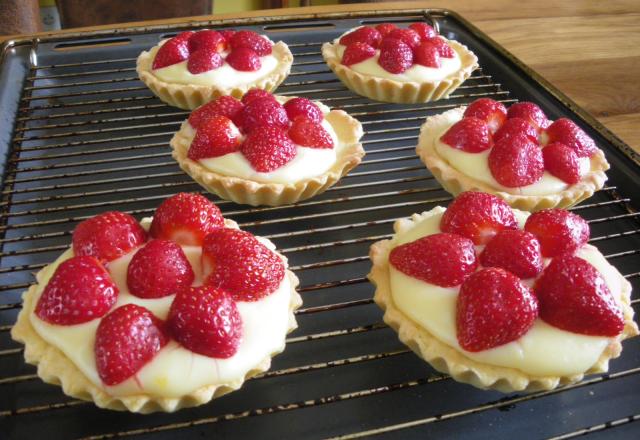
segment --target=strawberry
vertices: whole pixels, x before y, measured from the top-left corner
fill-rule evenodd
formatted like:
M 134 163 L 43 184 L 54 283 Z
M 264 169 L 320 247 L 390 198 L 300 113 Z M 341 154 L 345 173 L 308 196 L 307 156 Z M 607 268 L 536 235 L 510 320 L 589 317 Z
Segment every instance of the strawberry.
M 297 117 L 302 117 L 318 123 L 324 119 L 324 116 L 320 108 L 312 101 L 306 98 L 297 97 L 289 100 L 284 104 L 284 108 L 290 121 L 294 121 Z
M 157 318 L 147 308 L 133 304 L 127 304 L 117 308 L 103 319 L 97 328 L 94 348 L 97 371 L 102 381 L 108 386 L 116 385 L 135 375 L 141 369 L 168 343 L 169 339 L 164 328 L 164 323 Z
M 131 215 L 117 211 L 108 211 L 100 214 L 83 221 L 76 226 L 72 238 L 73 248 L 75 256 L 92 256 L 104 263 L 117 259 L 145 242 L 147 238 L 146 232 Z
M 247 137 L 241 147 L 241 150 L 243 154 L 257 172 L 270 172 L 279 168 L 292 160 L 296 156 L 297 152 L 296 146 L 288 136 L 286 131 L 281 128 L 273 126 L 263 126 L 252 131 Z
M 285 275 L 285 267 L 279 256 L 259 241 L 250 233 L 235 229 L 223 228 L 210 233 L 204 240 L 202 251 L 202 267 L 206 285 L 214 286 L 227 291 L 236 301 L 257 301 L 274 292 L 279 286 Z
M 461 235 L 470 239 L 477 245 L 486 244 L 495 235 L 499 232 L 506 229 L 517 229 L 518 225 L 513 211 L 508 204 L 498 197 L 485 193 L 468 191 L 460 194 L 450 205 L 442 217 L 440 225 L 441 231 Z
M 382 37 L 379 31 L 371 27 L 363 26 L 341 37 L 339 41 L 340 45 L 348 46 L 354 43 L 364 43 L 377 49 L 381 41 Z
M 389 261 L 396 269 L 409 276 L 443 287 L 452 287 L 460 285 L 477 267 L 477 263 L 473 241 L 459 235 L 447 233 L 440 233 L 429 235 L 412 242 L 397 246 L 390 252 Z
M 545 169 L 554 176 L 569 184 L 577 184 L 581 179 L 579 158 L 574 150 L 559 142 L 554 142 L 545 146 L 542 151 Z
M 194 33 L 188 40 L 188 47 L 190 52 L 194 52 L 204 48 L 207 48 L 215 52 L 221 52 L 226 49 L 227 43 L 224 37 L 218 32 L 214 30 L 202 30 Z
M 451 46 L 442 38 L 437 36 L 426 41 L 427 41 L 431 44 L 435 45 L 438 49 L 439 53 L 442 58 L 455 58 L 455 52 Z
M 375 48 L 365 43 L 356 42 L 347 46 L 342 56 L 341 63 L 346 66 L 350 66 L 359 63 L 368 59 L 374 56 L 376 52 Z
M 383 38 L 389 34 L 389 33 L 395 29 L 397 29 L 397 26 L 391 23 L 382 23 L 375 26 L 375 29 L 381 34 L 382 38 Z
M 507 120 L 506 115 L 507 111 L 504 105 L 501 103 L 489 98 L 482 98 L 476 100 L 467 107 L 464 113 L 464 118 L 473 117 L 481 120 L 487 123 L 489 130 L 492 134 L 497 132 L 502 125 Z
M 413 50 L 414 59 L 414 63 L 428 67 L 435 68 L 441 67 L 440 55 L 437 48 L 433 45 L 427 42 L 423 42 Z
M 440 140 L 444 143 L 454 148 L 470 153 L 478 153 L 486 150 L 492 147 L 493 145 L 488 126 L 484 121 L 473 117 L 466 117 L 457 122 L 447 130 Z
M 493 137 L 494 144 L 505 138 L 513 137 L 522 135 L 526 136 L 534 142 L 538 144 L 538 131 L 525 119 L 516 117 L 507 119 L 495 133 Z
M 571 148 L 575 151 L 578 157 L 589 157 L 593 155 L 597 149 L 596 145 L 593 139 L 588 136 L 584 131 L 571 120 L 564 118 L 560 118 L 552 123 L 546 130 L 549 143 L 558 142 L 562 143 Z
M 425 23 L 421 22 L 417 22 L 409 25 L 409 28 L 415 32 L 419 35 L 420 39 L 424 41 L 431 38 L 437 37 L 437 33 L 433 27 Z
M 382 42 L 380 45 L 380 55 L 378 60 L 378 64 L 387 71 L 394 74 L 398 74 L 402 73 L 411 67 L 413 63 L 413 55 L 411 47 L 400 40 L 387 37 Z
M 117 300 L 119 290 L 109 274 L 98 260 L 90 256 L 75 256 L 63 262 L 58 266 L 41 294 L 35 309 L 36 315 L 42 320 L 51 324 L 64 325 L 73 325 L 87 322 L 105 315 Z
M 499 232 L 489 241 L 480 256 L 480 261 L 483 266 L 488 267 L 498 267 L 507 270 L 522 279 L 532 278 L 538 275 L 542 270 L 543 265 L 540 244 L 535 236 L 528 232 L 518 229 L 508 229 Z
M 590 235 L 590 231 L 588 223 L 581 217 L 568 211 L 561 209 L 545 209 L 537 212 L 528 217 L 524 229 L 529 232 L 533 233 L 538 239 L 541 245 L 541 249 L 543 257 L 554 257 L 566 253 L 572 253 L 588 242 Z
M 187 155 L 191 160 L 197 160 L 205 158 L 217 157 L 225 155 L 239 150 L 241 142 L 239 131 L 229 118 L 215 114 L 198 128 L 189 148 Z
M 251 49 L 243 47 L 240 47 L 232 50 L 226 58 L 226 61 L 230 66 L 239 71 L 258 71 L 261 67 L 261 61 L 256 52 Z
M 533 102 L 520 102 L 511 105 L 508 110 L 507 115 L 508 118 L 512 118 L 516 117 L 524 119 L 532 125 L 539 131 L 546 128 L 550 122 L 548 121 L 547 117 L 541 108 Z
M 220 54 L 214 51 L 214 49 L 209 48 L 205 48 L 192 52 L 187 63 L 187 68 L 189 72 L 195 75 L 196 74 L 202 73 L 219 68 L 223 65 L 224 61 Z
M 530 288 L 521 283 L 518 277 L 505 270 L 498 268 L 485 268 L 468 277 L 461 286 L 458 298 L 456 314 L 457 340 L 463 349 L 472 352 L 478 352 L 500 346 L 516 340 L 525 334 L 532 326 L 538 314 L 538 304 L 536 298 Z
M 271 93 L 265 90 L 257 88 L 252 88 L 244 94 L 242 98 L 242 104 L 247 105 L 252 101 L 261 98 L 266 98 L 270 99 L 275 100 L 275 99 Z
M 503 139 L 495 144 L 488 157 L 488 163 L 491 173 L 498 183 L 507 187 L 519 187 L 529 185 L 534 183 L 541 179 L 544 172 L 544 164 L 542 155 L 542 151 L 538 145 L 529 138 L 522 135 Z
M 194 193 L 178 193 L 162 202 L 155 212 L 149 232 L 152 237 L 167 240 L 171 240 L 182 245 L 200 246 L 205 236 L 216 229 L 224 227 L 224 220 L 218 207 L 202 195 Z
M 292 141 L 298 145 L 306 147 L 319 148 L 333 148 L 334 144 L 332 137 L 322 125 L 321 123 L 313 121 L 304 117 L 298 117 L 293 123 L 288 133 Z
M 190 286 L 194 280 L 194 272 L 185 254 L 180 246 L 172 241 L 168 240 L 152 239 L 132 257 L 127 270 L 127 285 L 131 294 L 141 298 L 159 298 L 174 294 L 178 291 Z
M 236 31 L 232 29 L 225 29 L 218 31 L 220 34 L 224 39 L 227 45 L 228 48 L 233 35 L 235 35 Z
M 289 120 L 285 108 L 279 103 L 272 98 L 259 98 L 253 100 L 245 106 L 240 115 L 240 125 L 245 133 L 249 133 L 258 128 L 269 126 L 285 129 L 289 127 Z
M 242 30 L 234 33 L 230 39 L 230 46 L 233 50 L 241 48 L 249 49 L 256 53 L 259 56 L 265 56 L 272 53 L 272 43 L 264 37 L 252 31 Z
M 179 36 L 185 33 L 183 33 L 165 42 L 157 51 L 152 64 L 152 69 L 158 69 L 182 62 L 189 58 L 188 37 L 186 36 Z
M 244 106 L 242 103 L 232 96 L 221 96 L 215 100 L 203 105 L 199 107 L 190 114 L 188 121 L 193 128 L 198 129 L 202 123 L 215 115 L 219 115 L 224 116 L 230 119 L 237 125 L 239 125 L 239 117 Z
M 209 357 L 220 358 L 228 358 L 234 355 L 237 351 L 242 339 L 242 318 L 235 303 L 229 294 L 223 290 L 212 286 L 201 286 L 188 288 L 178 292 L 171 306 L 167 321 L 168 328 L 173 337 L 182 345 L 193 352 Z
M 624 330 L 624 318 L 621 310 L 610 291 L 602 275 L 588 262 L 576 256 L 565 254 L 553 259 L 536 282 L 535 291 L 540 303 L 540 317 L 546 322 L 553 326 L 570 332 L 594 336 L 615 337 Z
M 412 48 L 416 48 L 421 42 L 420 36 L 417 32 L 412 29 L 403 28 L 399 28 L 391 31 L 386 37 L 387 38 L 400 40 Z

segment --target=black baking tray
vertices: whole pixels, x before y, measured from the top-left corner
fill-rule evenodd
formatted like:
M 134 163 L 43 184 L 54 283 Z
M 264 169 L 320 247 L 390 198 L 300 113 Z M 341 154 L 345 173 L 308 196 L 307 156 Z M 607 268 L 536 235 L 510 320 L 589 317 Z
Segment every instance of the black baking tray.
M 2 171 L 0 222 L 0 438 L 104 438 L 132 436 L 147 438 L 313 438 L 369 436 L 388 438 L 568 438 L 586 433 L 603 438 L 638 438 L 640 411 L 640 338 L 625 341 L 623 356 L 611 363 L 609 375 L 594 375 L 575 385 L 535 394 L 507 394 L 478 390 L 439 374 L 400 344 L 395 333 L 382 323 L 382 313 L 372 302 L 373 287 L 364 279 L 370 265 L 366 254 L 372 242 L 389 236 L 393 220 L 452 200 L 414 155 L 417 132 L 425 117 L 485 96 L 503 101 L 534 100 L 553 118 L 564 116 L 574 119 L 600 144 L 612 166 L 606 187 L 574 209 L 590 221 L 592 240 L 637 289 L 640 276 L 640 226 L 636 193 L 640 170 L 638 155 L 581 109 L 457 14 L 442 10 L 407 10 L 392 12 L 317 15 L 183 23 L 178 25 L 107 30 L 55 37 L 14 40 L 3 45 L 0 78 L 0 147 Z M 335 187 L 320 196 L 292 207 L 250 208 L 212 198 L 228 216 L 252 232 L 270 237 L 286 255 L 300 278 L 304 306 L 298 313 L 299 329 L 290 335 L 286 351 L 275 358 L 270 374 L 248 381 L 241 390 L 203 406 L 170 414 L 139 415 L 109 411 L 66 397 L 59 388 L 39 381 L 32 366 L 24 364 L 21 346 L 10 339 L 9 331 L 20 308 L 20 294 L 33 280 L 33 273 L 66 249 L 76 222 L 105 210 L 124 210 L 140 218 L 150 214 L 161 200 L 180 191 L 201 191 L 171 160 L 167 141 L 188 113 L 168 106 L 153 96 L 135 76 L 135 58 L 141 51 L 182 30 L 208 27 L 250 28 L 288 43 L 295 57 L 292 73 L 277 93 L 306 96 L 347 111 L 364 123 L 366 156 L 363 163 Z M 444 36 L 461 41 L 478 55 L 481 68 L 446 100 L 420 105 L 384 104 L 348 92 L 322 61 L 320 46 L 353 26 L 387 21 L 405 23 L 423 20 L 436 23 Z

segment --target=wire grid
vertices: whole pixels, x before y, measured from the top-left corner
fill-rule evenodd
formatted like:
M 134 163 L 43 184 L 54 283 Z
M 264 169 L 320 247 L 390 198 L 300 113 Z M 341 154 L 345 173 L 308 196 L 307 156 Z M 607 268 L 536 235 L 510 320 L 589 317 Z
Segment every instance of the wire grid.
M 507 104 L 517 101 L 490 75 L 479 69 L 447 100 L 425 105 L 389 105 L 358 97 L 347 90 L 328 69 L 319 54 L 321 41 L 308 31 L 305 42 L 287 41 L 295 57 L 291 75 L 278 90 L 278 94 L 306 96 L 345 110 L 361 121 L 365 129 L 364 146 L 368 154 L 360 166 L 323 195 L 293 206 L 249 208 L 212 197 L 227 217 L 236 220 L 241 227 L 273 240 L 299 276 L 304 305 L 297 313 L 300 328 L 288 338 L 287 350 L 275 359 L 272 370 L 251 380 L 241 391 L 202 407 L 172 414 L 139 417 L 98 410 L 90 403 L 74 400 L 38 380 L 34 368 L 23 363 L 21 346 L 11 340 L 8 333 L 21 306 L 19 294 L 33 282 L 33 275 L 69 246 L 71 231 L 79 221 L 106 210 L 123 210 L 139 218 L 151 215 L 160 201 L 180 191 L 203 191 L 174 164 L 167 143 L 189 113 L 167 106 L 152 95 L 136 78 L 134 56 L 32 67 L 24 87 L 0 207 L 0 391 L 0 425 L 19 436 L 49 428 L 53 417 L 63 436 L 96 439 L 142 435 L 172 438 L 179 429 L 184 436 L 211 433 L 241 437 L 261 428 L 261 437 L 278 437 L 282 432 L 298 436 L 354 438 L 373 434 L 409 437 L 430 433 L 467 434 L 475 423 L 487 426 L 499 421 L 501 432 L 523 425 L 518 415 L 534 407 L 543 414 L 530 420 L 533 425 L 567 402 L 579 406 L 586 393 L 609 393 L 629 386 L 640 371 L 640 349 L 637 338 L 626 342 L 623 359 L 612 362 L 610 374 L 592 377 L 569 387 L 522 396 L 478 391 L 435 372 L 397 341 L 397 335 L 382 323 L 380 311 L 372 303 L 372 289 L 365 277 L 369 267 L 367 252 L 371 242 L 390 237 L 392 221 L 452 200 L 415 156 L 414 148 L 419 127 L 426 116 L 468 103 L 480 97 L 490 97 Z M 629 192 L 610 185 L 574 209 L 590 221 L 594 242 L 637 288 L 640 241 L 638 215 L 627 205 Z M 601 417 L 580 418 L 551 431 L 561 439 L 606 430 L 617 433 L 633 424 L 640 415 L 602 412 Z

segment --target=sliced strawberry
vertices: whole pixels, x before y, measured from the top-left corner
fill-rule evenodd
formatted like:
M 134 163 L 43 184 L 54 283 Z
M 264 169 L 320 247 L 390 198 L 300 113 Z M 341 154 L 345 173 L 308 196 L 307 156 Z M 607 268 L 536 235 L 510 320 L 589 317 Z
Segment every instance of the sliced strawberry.
M 540 131 L 548 126 L 549 122 L 546 115 L 540 107 L 534 103 L 530 102 L 520 102 L 511 105 L 508 110 L 507 115 L 508 118 L 513 118 L 515 117 L 524 119 Z
M 342 56 L 341 63 L 346 66 L 350 66 L 361 62 L 373 57 L 376 53 L 376 49 L 368 44 L 359 42 L 355 42 L 347 46 Z
M 288 133 L 292 141 L 298 145 L 307 147 L 318 148 L 333 148 L 334 144 L 332 137 L 322 125 L 321 123 L 310 120 L 305 117 L 298 117 L 293 123 Z
M 338 42 L 342 45 L 348 46 L 354 43 L 364 43 L 373 47 L 376 48 L 379 46 L 382 37 L 379 31 L 371 27 L 363 26 L 343 36 Z
M 540 244 L 535 235 L 519 229 L 508 229 L 499 232 L 489 241 L 480 256 L 480 261 L 483 266 L 488 267 L 500 267 L 510 272 L 523 279 L 531 278 L 536 276 L 542 271 L 543 265 Z
M 105 263 L 118 258 L 144 243 L 147 238 L 146 232 L 131 215 L 117 211 L 109 211 L 90 218 L 79 223 L 74 230 L 72 239 L 74 254 L 78 256 L 92 256 Z
M 179 35 L 165 42 L 157 51 L 152 64 L 152 69 L 158 69 L 179 63 L 189 58 L 188 37 Z
M 485 122 L 479 119 L 471 117 L 466 117 L 457 122 L 447 130 L 440 140 L 444 143 L 454 148 L 470 153 L 478 153 L 486 150 L 492 147 L 493 145 L 488 126 Z
M 479 192 L 463 192 L 448 207 L 441 220 L 440 227 L 441 231 L 461 235 L 470 239 L 477 245 L 485 244 L 499 232 L 506 229 L 517 229 L 518 225 L 513 211 L 507 203 L 495 196 Z
M 149 241 L 144 247 L 138 250 L 131 260 L 127 270 L 127 285 L 131 294 L 141 298 L 158 298 L 174 294 L 180 290 L 190 286 L 194 280 L 194 272 L 182 248 L 173 241 L 155 239 Z
M 534 142 L 538 144 L 538 132 L 526 119 L 515 117 L 507 119 L 495 133 L 493 137 L 494 144 L 506 138 L 520 136 L 526 136 Z
M 399 74 L 404 72 L 412 66 L 413 62 L 413 53 L 411 47 L 402 41 L 400 40 L 387 37 L 382 42 L 380 45 L 380 55 L 378 60 L 378 64 L 387 71 L 394 74 Z
M 174 241 L 179 244 L 197 246 L 201 245 L 205 235 L 219 228 L 224 227 L 224 220 L 218 207 L 202 195 L 194 193 L 179 193 L 163 201 L 160 206 L 156 209 L 149 232 L 152 237 L 161 239 Z
M 488 157 L 488 163 L 491 173 L 498 183 L 507 187 L 520 187 L 532 184 L 538 181 L 542 178 L 544 171 L 544 164 L 542 155 L 542 151 L 538 145 L 529 138 L 522 135 L 513 137 L 505 138 L 495 144 Z
M 240 47 L 232 50 L 226 58 L 226 61 L 230 66 L 239 71 L 256 71 L 260 69 L 262 65 L 259 55 L 251 49 L 243 47 Z
M 297 155 L 297 148 L 284 129 L 273 126 L 262 126 L 252 131 L 247 137 L 241 147 L 241 151 L 254 169 L 259 172 L 271 172 L 281 167 L 292 160 Z
M 252 101 L 261 98 L 266 98 L 270 99 L 275 100 L 274 96 L 269 92 L 265 90 L 257 88 L 252 88 L 243 95 L 242 99 L 242 103 L 245 105 L 249 104 Z
M 265 56 L 272 53 L 272 43 L 264 37 L 252 31 L 242 30 L 234 33 L 230 39 L 230 46 L 233 50 L 241 48 L 249 49 L 256 53 L 259 56 Z
M 100 323 L 96 332 L 96 338 L 94 347 L 97 372 L 106 386 L 114 386 L 133 376 L 149 362 L 153 359 L 158 352 L 168 343 L 169 339 L 164 328 L 164 324 L 147 309 L 141 306 L 133 304 L 128 304 L 119 307 L 105 317 Z
M 241 142 L 240 132 L 230 119 L 224 116 L 214 115 L 198 128 L 187 153 L 188 158 L 195 161 L 205 158 L 218 157 L 237 151 L 239 151 Z
M 545 169 L 551 174 L 569 184 L 577 184 L 581 179 L 579 158 L 574 150 L 559 142 L 554 142 L 545 146 L 542 151 L 543 155 Z
M 624 328 L 624 317 L 601 274 L 590 263 L 576 256 L 565 254 L 553 259 L 536 282 L 535 291 L 540 303 L 540 316 L 543 320 L 551 325 L 570 332 L 594 336 L 601 336 L 614 337 L 621 333 Z
M 223 65 L 224 61 L 220 54 L 213 49 L 204 47 L 204 48 L 191 53 L 187 63 L 187 68 L 189 72 L 195 75 L 196 74 L 202 73 L 219 68 Z
M 241 126 L 245 133 L 249 133 L 258 128 L 269 126 L 284 129 L 288 128 L 289 120 L 285 108 L 279 103 L 272 98 L 259 98 L 253 100 L 245 106 L 239 118 Z
M 416 32 L 423 41 L 427 40 L 431 38 L 437 37 L 437 33 L 433 27 L 425 23 L 421 22 L 417 22 L 409 25 L 409 28 Z
M 554 122 L 545 130 L 549 140 L 549 143 L 558 142 L 562 143 L 571 148 L 575 151 L 578 157 L 589 157 L 593 155 L 597 149 L 596 145 L 593 139 L 588 136 L 582 129 L 571 120 L 564 118 L 560 118 Z
M 532 214 L 526 221 L 524 229 L 529 232 L 533 233 L 540 241 L 542 254 L 545 257 L 554 257 L 566 253 L 572 253 L 588 242 L 590 235 L 590 231 L 588 223 L 581 217 L 568 211 L 561 209 L 546 209 Z
M 225 50 L 227 45 L 226 39 L 218 32 L 214 30 L 203 30 L 196 32 L 189 38 L 188 45 L 190 52 L 194 52 L 204 48 L 217 52 L 221 52 Z
M 190 114 L 188 121 L 193 128 L 198 129 L 202 123 L 216 115 L 224 116 L 232 120 L 235 124 L 239 126 L 239 117 L 244 106 L 242 103 L 232 96 L 221 96 L 215 100 L 199 107 Z
M 73 325 L 87 322 L 105 315 L 116 302 L 119 291 L 109 274 L 98 260 L 90 256 L 76 256 L 62 262 L 56 269 L 43 291 L 35 308 L 36 315 L 42 320 L 51 324 L 64 325 Z
M 279 256 L 259 241 L 250 233 L 234 229 L 225 228 L 214 231 L 204 239 L 202 254 L 202 267 L 206 285 L 216 286 L 228 292 L 236 301 L 257 301 L 276 291 L 285 276 L 285 267 Z
M 303 117 L 315 122 L 320 122 L 323 120 L 324 116 L 320 108 L 312 101 L 306 98 L 298 97 L 289 100 L 283 105 L 290 121 L 294 121 L 297 117 Z
M 437 37 L 432 38 L 428 40 L 424 40 L 434 45 L 438 48 L 439 53 L 442 58 L 455 58 L 455 52 L 451 46 L 443 38 Z
M 382 37 L 383 38 L 389 34 L 389 33 L 395 29 L 397 29 L 397 26 L 391 23 L 382 23 L 375 26 L 375 29 L 379 31 Z
M 440 55 L 437 47 L 427 42 L 420 43 L 420 45 L 413 49 L 414 63 L 428 67 L 435 68 L 441 67 Z
M 457 338 L 460 345 L 463 349 L 472 352 L 478 352 L 500 346 L 516 340 L 528 332 L 538 315 L 538 304 L 536 298 L 531 289 L 520 282 L 519 278 L 509 272 L 499 268 L 485 268 L 469 276 L 461 286 L 458 298 L 456 315 Z
M 489 98 L 482 98 L 476 100 L 467 107 L 464 113 L 464 118 L 473 117 L 486 122 L 491 134 L 496 133 L 507 119 L 506 115 L 507 111 L 504 105 L 501 103 Z
M 420 35 L 412 29 L 402 28 L 398 28 L 390 32 L 386 37 L 387 38 L 400 40 L 412 48 L 412 49 L 420 45 L 421 41 Z
M 228 358 L 234 355 L 237 351 L 242 339 L 243 327 L 242 319 L 236 304 L 228 293 L 221 289 L 213 286 L 200 286 L 182 290 L 176 296 L 171 306 L 167 322 L 170 333 L 181 345 L 195 353 L 214 358 Z
M 397 246 L 390 252 L 389 259 L 392 266 L 406 275 L 443 287 L 452 287 L 460 285 L 477 267 L 477 262 L 473 241 L 459 235 L 447 233 L 439 233 L 437 234 L 429 235 L 412 242 Z

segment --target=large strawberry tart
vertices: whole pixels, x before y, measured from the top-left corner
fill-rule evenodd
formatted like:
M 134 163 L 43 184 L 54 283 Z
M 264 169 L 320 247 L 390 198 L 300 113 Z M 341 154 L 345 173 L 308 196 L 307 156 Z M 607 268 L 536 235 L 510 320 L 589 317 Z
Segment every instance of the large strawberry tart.
M 478 66 L 477 57 L 465 46 L 455 41 L 440 36 L 432 27 L 424 22 L 411 23 L 407 28 L 401 28 L 391 23 L 383 23 L 376 26 L 362 26 L 349 31 L 330 43 L 322 44 L 322 55 L 330 68 L 348 88 L 359 94 L 378 101 L 402 103 L 413 103 L 426 102 L 448 97 L 457 87 L 465 81 Z
M 248 30 L 201 30 L 195 32 L 189 31 L 183 32 L 172 38 L 164 40 L 148 51 L 142 51 L 137 60 L 137 71 L 140 78 L 156 96 L 171 105 L 185 109 L 194 109 L 219 96 L 228 95 L 240 97 L 250 88 L 255 87 L 272 91 L 288 76 L 294 58 L 285 42 L 272 43 L 267 37 Z
M 365 153 L 360 142 L 363 133 L 361 124 L 342 110 L 332 110 L 322 104 L 305 98 L 276 96 L 259 89 L 251 89 L 240 101 L 230 96 L 221 97 L 193 111 L 172 139 L 173 156 L 184 171 L 209 191 L 229 200 L 252 205 L 283 205 L 303 200 L 325 191 L 360 162 Z
M 577 215 L 563 209 L 548 209 L 531 214 L 513 209 L 496 196 L 477 192 L 465 192 L 453 201 L 447 209 L 441 207 L 397 221 L 393 238 L 375 243 L 371 248 L 372 270 L 368 277 L 376 286 L 375 301 L 385 312 L 383 320 L 398 332 L 400 340 L 439 371 L 448 373 L 456 380 L 484 388 L 510 391 L 550 389 L 579 380 L 586 374 L 607 371 L 610 359 L 618 357 L 622 349 L 621 340 L 639 334 L 630 303 L 631 284 L 588 242 L 590 232 L 587 222 Z
M 496 194 L 507 201 L 512 207 L 532 211 L 556 207 L 568 207 L 588 198 L 596 191 L 602 188 L 606 180 L 605 171 L 610 167 L 603 153 L 595 143 L 576 123 L 564 117 L 553 121 L 549 120 L 540 107 L 533 102 L 521 102 L 513 104 L 507 109 L 503 104 L 488 98 L 483 98 L 475 101 L 467 107 L 459 107 L 428 118 L 422 126 L 416 150 L 420 158 L 446 190 L 455 195 L 464 191 L 475 190 Z
M 23 306 L 11 336 L 25 345 L 25 360 L 38 366 L 38 374 L 45 382 L 60 384 L 66 394 L 83 400 L 93 400 L 99 407 L 137 412 L 168 411 L 201 404 L 241 387 L 245 379 L 268 370 L 272 356 L 284 350 L 286 334 L 297 326 L 293 312 L 302 302 L 295 289 L 299 280 L 287 268 L 286 259 L 275 251 L 273 244 L 265 239 L 240 230 L 234 222 L 223 218 L 218 208 L 201 195 L 181 193 L 164 201 L 156 210 L 154 216 L 139 223 L 130 215 L 115 211 L 104 213 L 80 222 L 73 233 L 73 246 L 37 274 L 37 282 L 23 296 Z

